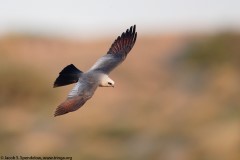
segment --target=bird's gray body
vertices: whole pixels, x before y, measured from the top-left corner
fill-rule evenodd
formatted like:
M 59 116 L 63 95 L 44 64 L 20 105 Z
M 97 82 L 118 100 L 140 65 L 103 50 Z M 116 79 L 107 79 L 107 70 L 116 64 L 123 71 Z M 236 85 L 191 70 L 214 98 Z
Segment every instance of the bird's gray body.
M 108 75 L 112 70 L 124 61 L 127 55 L 130 51 L 134 45 L 137 37 L 137 33 L 135 31 L 136 28 L 135 25 L 129 29 L 116 39 L 110 48 L 107 54 L 98 59 L 96 63 L 86 72 L 84 73 L 71 64 L 64 68 L 59 74 L 59 76 L 54 83 L 54 87 L 64 86 L 72 83 L 76 83 L 75 85 L 68 95 L 67 99 L 63 103 L 59 105 L 55 112 L 55 116 L 63 115 L 69 112 L 72 112 L 78 109 L 85 104 L 86 101 L 91 98 L 96 90 L 99 86 L 104 87 L 114 87 L 114 81 L 109 78 Z
M 68 95 L 68 98 L 72 98 L 76 96 L 85 96 L 90 97 L 92 96 L 99 85 L 101 81 L 101 77 L 103 76 L 103 73 L 98 72 L 94 71 L 91 71 L 84 73 L 80 76 L 78 81 Z

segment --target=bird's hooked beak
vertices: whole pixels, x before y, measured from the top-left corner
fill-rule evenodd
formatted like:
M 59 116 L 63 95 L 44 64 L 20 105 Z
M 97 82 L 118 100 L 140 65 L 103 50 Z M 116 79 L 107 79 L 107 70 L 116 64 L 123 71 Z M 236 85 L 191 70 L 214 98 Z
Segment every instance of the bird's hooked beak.
M 112 81 L 110 86 L 114 88 L 115 85 L 114 82 L 113 83 Z

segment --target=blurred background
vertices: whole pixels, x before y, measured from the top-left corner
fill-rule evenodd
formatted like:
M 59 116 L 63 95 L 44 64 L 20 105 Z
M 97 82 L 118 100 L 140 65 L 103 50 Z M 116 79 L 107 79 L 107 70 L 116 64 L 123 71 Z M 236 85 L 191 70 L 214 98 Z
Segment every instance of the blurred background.
M 93 160 L 217 160 L 240 160 L 240 154 L 240 43 L 240 1 L 234 0 L 184 0 L 180 1 L 174 0 L 165 1 L 159 0 L 131 0 L 112 1 L 104 0 L 100 1 L 94 0 L 85 1 L 81 0 L 43 0 L 39 1 L 23 0 L 0 0 L 0 155 L 14 156 L 70 156 L 74 159 Z M 66 97 L 73 85 L 53 89 L 53 83 L 61 70 L 66 66 L 72 63 L 81 70 L 87 71 L 96 60 L 106 53 L 114 39 L 133 24 L 137 25 L 138 38 L 136 43 L 125 62 L 109 75 L 116 83 L 115 88 L 99 88 L 93 97 L 78 111 L 54 118 L 53 114 L 56 108 Z

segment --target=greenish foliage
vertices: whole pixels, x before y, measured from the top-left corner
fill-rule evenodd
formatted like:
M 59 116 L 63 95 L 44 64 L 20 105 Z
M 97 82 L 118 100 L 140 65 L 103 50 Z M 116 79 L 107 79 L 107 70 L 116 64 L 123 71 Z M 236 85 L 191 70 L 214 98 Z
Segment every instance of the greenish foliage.
M 235 65 L 233 66 L 238 67 L 240 63 L 239 64 L 240 58 L 240 51 L 239 53 L 240 47 L 240 35 L 236 34 L 228 33 L 221 33 L 223 34 L 216 35 L 193 42 L 191 44 L 183 56 L 184 56 L 184 64 L 193 67 L 201 68 L 205 69 L 211 67 L 218 67 L 230 64 L 231 65 Z
M 130 139 L 132 137 L 136 134 L 136 130 L 134 128 L 130 128 L 129 126 L 117 126 L 113 127 L 103 128 L 100 132 L 98 136 L 109 139 L 113 139 L 114 141 L 114 139 L 119 140 L 121 141 Z
M 52 98 L 55 98 L 51 96 L 53 95 L 51 89 L 50 85 L 45 77 L 37 71 L 32 68 L 19 64 L 15 64 L 8 61 L 9 62 L 2 62 L 0 66 L 0 79 L 1 77 L 0 86 L 1 90 L 0 91 L 0 105 L 2 106 L 17 105 L 22 104 L 37 103 L 41 102 L 41 104 L 48 103 L 46 102 L 51 101 Z

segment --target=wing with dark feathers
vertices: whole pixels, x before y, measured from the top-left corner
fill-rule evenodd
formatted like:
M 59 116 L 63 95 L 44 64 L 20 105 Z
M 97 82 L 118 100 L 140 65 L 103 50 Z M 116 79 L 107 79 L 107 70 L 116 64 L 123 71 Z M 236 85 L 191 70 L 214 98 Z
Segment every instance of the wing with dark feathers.
M 137 35 L 136 29 L 136 25 L 132 26 L 128 29 L 125 32 L 114 41 L 106 55 L 105 55 L 98 60 L 91 68 L 90 70 L 100 71 L 105 73 L 107 74 L 109 73 L 122 62 L 123 62 L 133 47 L 136 41 Z
M 69 113 L 70 112 L 72 112 L 77 110 L 86 103 L 87 100 L 91 98 L 92 97 L 77 96 L 73 98 L 69 98 L 67 99 L 62 103 L 58 106 L 55 112 L 54 116 L 58 116 Z

